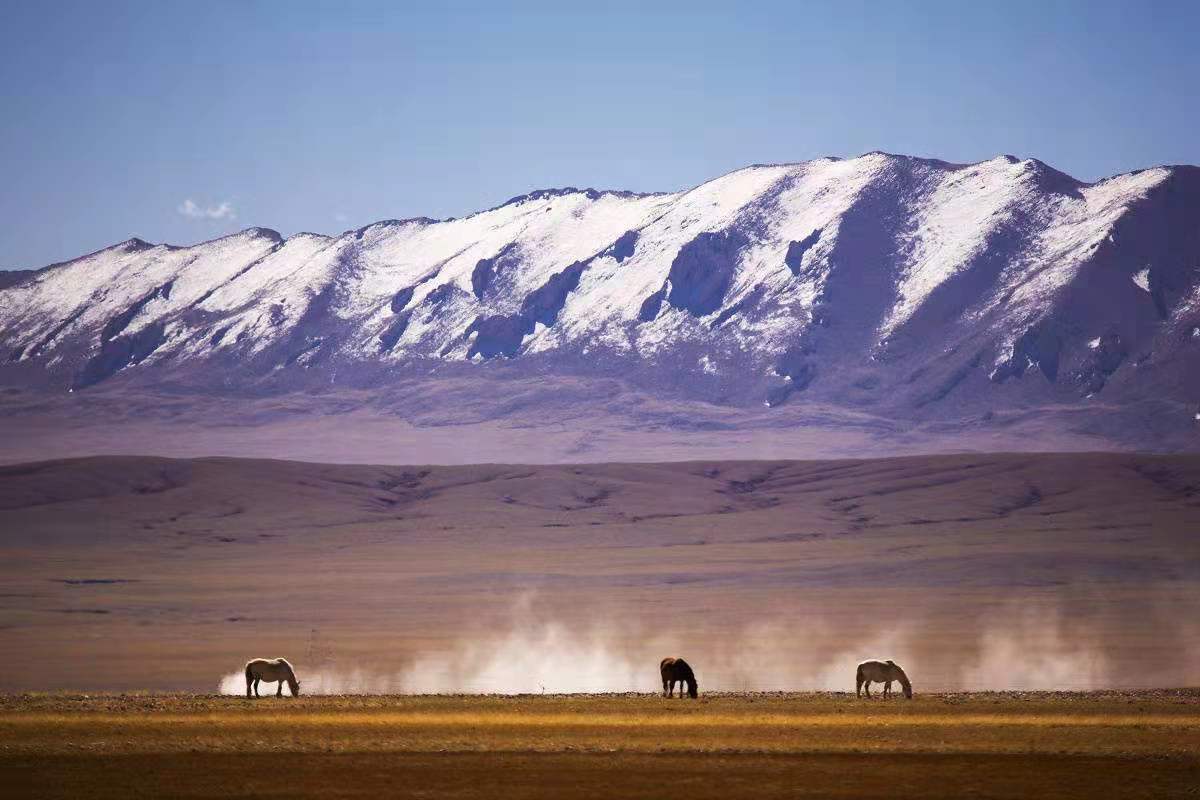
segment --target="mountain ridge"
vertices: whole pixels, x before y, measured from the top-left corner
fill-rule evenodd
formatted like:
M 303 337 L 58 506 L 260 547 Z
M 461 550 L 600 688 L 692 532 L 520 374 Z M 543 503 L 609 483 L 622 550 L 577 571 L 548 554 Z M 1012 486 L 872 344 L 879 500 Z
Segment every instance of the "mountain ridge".
M 270 227 L 254 225 L 212 238 L 188 244 L 179 244 L 167 242 L 151 242 L 136 235 L 122 241 L 73 258 L 34 268 L 0 268 L 0 272 L 34 273 L 67 264 L 131 243 L 152 247 L 159 246 L 182 249 L 211 243 L 257 230 L 278 236 L 285 241 L 297 236 L 307 236 L 334 239 L 352 232 L 363 231 L 376 226 L 421 222 L 428 224 L 453 221 L 499 209 L 512 204 L 543 196 L 567 195 L 572 193 L 639 197 L 660 196 L 687 192 L 711 181 L 706 181 L 677 191 L 641 191 L 625 189 L 565 186 L 535 188 L 492 206 L 468 213 L 465 217 L 430 217 L 422 215 L 405 218 L 385 218 L 336 233 L 325 233 L 303 230 L 287 236 Z M 1200 170 L 1200 165 L 1181 163 L 1166 163 L 1130 170 L 1099 178 L 1092 182 L 1076 178 L 1036 158 L 1023 159 L 1012 154 L 999 154 L 991 158 L 973 162 L 953 162 L 940 159 L 908 155 L 873 149 L 856 157 L 824 156 L 808 160 L 775 162 L 757 162 L 733 169 L 710 180 L 715 180 L 746 169 L 777 167 L 794 167 L 822 161 L 841 162 L 874 155 L 924 162 L 956 169 L 974 167 L 1000 159 L 1016 162 L 1026 161 L 1040 165 L 1083 186 L 1092 186 L 1109 180 L 1136 175 L 1151 170 Z
M 978 419 L 1012 410 L 1085 408 L 1093 416 L 1111 406 L 1115 426 L 1125 409 L 1151 404 L 1171 421 L 1170 446 L 1187 447 L 1194 436 L 1200 357 L 1200 167 L 1155 167 L 1085 183 L 1036 160 L 1002 156 L 966 165 L 875 152 L 856 157 L 743 167 L 681 192 L 647 193 L 573 188 L 535 190 L 464 218 L 386 220 L 330 236 L 254 227 L 191 246 L 155 245 L 136 238 L 33 272 L 0 291 L 0 381 L 31 391 L 173 387 L 172 391 L 284 393 L 345 387 L 381 391 L 399 383 L 474 376 L 484 383 L 549 375 L 621 381 L 648 397 L 685 399 L 743 408 L 815 402 L 909 420 Z M 1125 436 L 1100 423 L 1100 436 Z

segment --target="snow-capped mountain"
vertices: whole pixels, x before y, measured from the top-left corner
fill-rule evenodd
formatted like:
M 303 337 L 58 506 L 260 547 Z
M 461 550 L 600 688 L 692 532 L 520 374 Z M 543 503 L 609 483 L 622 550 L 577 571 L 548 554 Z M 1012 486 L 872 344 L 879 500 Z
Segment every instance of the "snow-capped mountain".
M 302 233 L 286 238 L 261 227 L 190 247 L 155 245 L 137 239 L 0 284 L 0 381 L 27 389 L 79 392 L 168 385 L 175 391 L 271 393 L 331 386 L 383 391 L 445 374 L 481 382 L 539 375 L 616 379 L 644 394 L 760 409 L 815 402 L 892 417 L 932 420 L 990 417 L 1011 408 L 1072 407 L 1153 413 L 1156 424 L 1190 437 L 1200 393 L 1200 167 L 1160 167 L 1084 184 L 1037 161 L 1003 156 L 969 166 L 872 152 L 859 158 L 747 167 L 683 192 L 654 194 L 568 189 L 536 191 L 461 219 L 384 221 L 335 236 Z

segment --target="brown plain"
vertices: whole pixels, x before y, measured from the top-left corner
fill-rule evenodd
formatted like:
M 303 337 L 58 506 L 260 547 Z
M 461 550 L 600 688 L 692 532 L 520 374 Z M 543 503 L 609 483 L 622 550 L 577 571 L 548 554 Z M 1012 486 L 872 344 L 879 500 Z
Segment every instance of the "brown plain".
M 646 667 L 644 683 L 619 688 L 649 692 L 659 685 L 658 664 L 664 655 L 684 655 L 697 671 L 702 691 L 818 688 L 808 665 L 853 658 L 853 644 L 883 642 L 898 629 L 906 631 L 906 652 L 865 652 L 862 657 L 894 657 L 910 671 L 917 693 L 964 688 L 961 667 L 986 652 L 988 633 L 1016 625 L 1019 644 L 1029 639 L 1029 625 L 1051 629 L 1067 653 L 1092 652 L 1103 658 L 1105 685 L 1176 686 L 1200 683 L 1200 457 L 1105 454 L 972 454 L 853 461 L 394 467 L 228 459 L 92 458 L 0 467 L 0 690 L 209 691 L 252 656 L 288 657 L 302 680 L 323 660 L 389 672 L 512 625 L 514 611 L 607 638 L 623 658 Z M 782 659 L 750 674 L 730 658 L 761 625 L 769 625 Z M 1090 688 L 1070 673 L 1054 684 Z M 845 687 L 852 690 L 855 659 L 846 661 Z

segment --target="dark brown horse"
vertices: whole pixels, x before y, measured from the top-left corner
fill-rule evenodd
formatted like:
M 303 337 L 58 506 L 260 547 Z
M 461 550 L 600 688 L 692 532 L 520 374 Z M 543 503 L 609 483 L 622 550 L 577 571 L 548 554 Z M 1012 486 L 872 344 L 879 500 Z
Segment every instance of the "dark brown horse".
M 669 697 L 673 696 L 674 687 L 676 683 L 681 683 L 679 698 L 683 697 L 683 684 L 686 683 L 688 695 L 692 698 L 698 697 L 698 685 L 693 670 L 687 662 L 680 658 L 669 658 L 662 659 L 660 666 L 660 673 L 662 678 L 664 696 Z

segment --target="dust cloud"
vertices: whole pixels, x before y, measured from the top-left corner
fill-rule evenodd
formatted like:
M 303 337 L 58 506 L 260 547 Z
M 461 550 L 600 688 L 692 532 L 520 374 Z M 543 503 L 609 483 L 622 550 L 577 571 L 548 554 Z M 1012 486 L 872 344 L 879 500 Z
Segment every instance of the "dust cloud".
M 660 692 L 657 664 L 663 656 L 682 655 L 695 667 L 702 691 L 854 691 L 855 664 L 869 658 L 892 659 L 906 668 L 916 691 L 1087 690 L 1127 687 L 1182 686 L 1200 682 L 1200 625 L 1182 623 L 1161 629 L 1152 649 L 1123 647 L 1101 629 L 1056 605 L 1012 603 L 998 607 L 967 636 L 932 635 L 927 620 L 887 622 L 853 627 L 827 622 L 819 613 L 809 614 L 802 622 L 790 616 L 744 626 L 732 634 L 696 636 L 683 633 L 657 633 L 567 622 L 526 596 L 514 606 L 507 624 L 461 637 L 446 648 L 414 655 L 402 669 L 391 672 L 343 664 L 333 657 L 318 665 L 294 661 L 304 694 L 539 694 Z M 245 676 L 238 670 L 219 681 L 222 695 L 245 694 Z M 263 684 L 259 692 L 275 692 L 275 684 Z M 1163 663 L 1159 653 L 1175 654 Z

